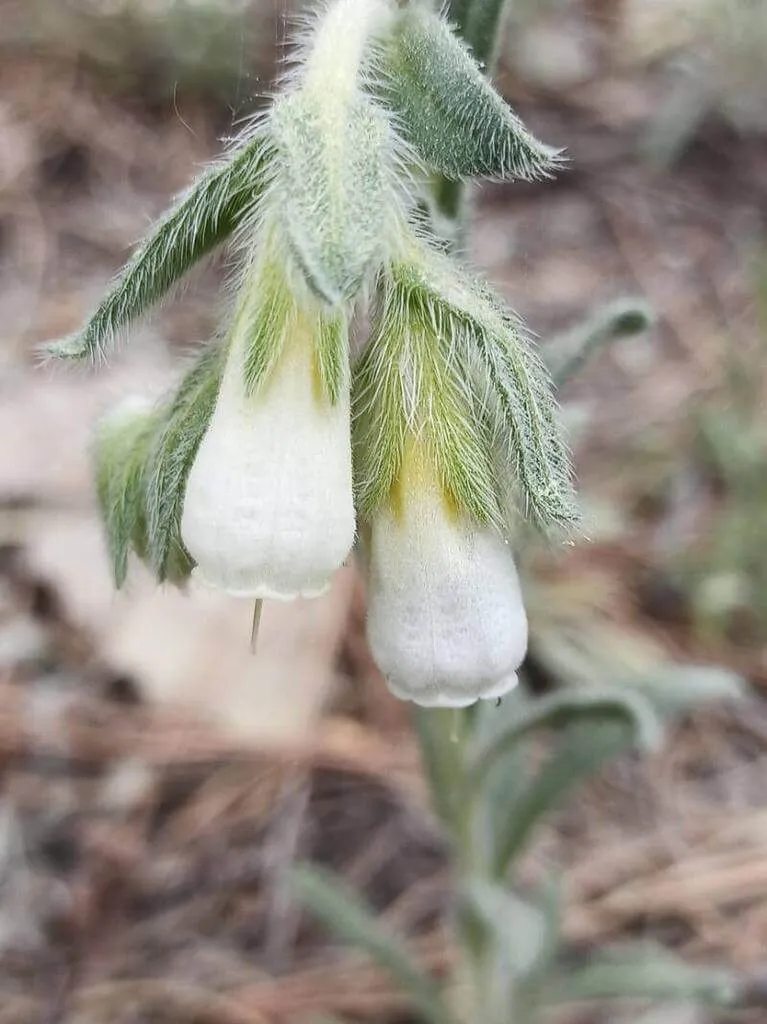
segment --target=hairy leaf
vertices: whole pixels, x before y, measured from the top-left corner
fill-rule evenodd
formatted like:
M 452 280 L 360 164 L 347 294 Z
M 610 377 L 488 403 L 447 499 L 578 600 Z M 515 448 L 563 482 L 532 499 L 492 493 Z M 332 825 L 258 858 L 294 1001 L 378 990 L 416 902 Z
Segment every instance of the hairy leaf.
M 101 359 L 114 341 L 117 333 L 159 301 L 195 263 L 207 255 L 252 217 L 263 188 L 269 159 L 268 142 L 260 130 L 246 139 L 222 162 L 206 170 L 163 217 L 136 250 L 82 330 L 76 334 L 48 347 L 50 356 L 71 359 Z
M 385 159 L 388 128 L 384 117 L 363 96 L 354 94 L 348 102 L 333 102 L 333 96 L 296 93 L 276 102 L 271 122 L 277 154 L 274 188 L 274 208 L 290 251 L 310 290 L 326 304 L 336 307 L 354 298 L 380 259 L 388 195 Z
M 583 963 L 547 987 L 544 993 L 545 1002 L 551 1005 L 566 1003 L 625 999 L 655 1001 L 674 1001 L 695 1002 L 724 1007 L 732 1006 L 737 1002 L 738 986 L 733 975 L 721 970 L 687 964 L 659 946 L 645 943 L 596 952 Z
M 560 387 L 576 376 L 593 354 L 624 338 L 640 335 L 650 329 L 654 320 L 652 311 L 643 300 L 623 299 L 609 304 L 583 323 L 549 340 L 545 347 L 546 361 L 556 385 Z
M 372 912 L 337 878 L 324 871 L 307 867 L 294 869 L 293 876 L 294 889 L 299 900 L 331 931 L 351 946 L 364 952 L 389 972 L 410 998 L 422 1017 L 433 1024 L 448 1024 L 450 1016 L 440 998 L 437 986 L 417 969 L 412 958 L 397 940 L 383 932 Z
M 560 153 L 535 139 L 487 80 L 466 46 L 442 18 L 420 6 L 410 6 L 402 13 L 390 44 L 381 61 L 385 101 L 395 114 L 401 134 L 420 157 L 428 170 L 455 179 L 481 176 L 499 179 L 514 178 L 532 180 L 550 175 L 561 161 Z
M 650 750 L 660 739 L 660 725 L 650 705 L 635 694 L 624 694 L 611 690 L 595 689 L 588 692 L 559 692 L 531 703 L 509 722 L 506 728 L 481 746 L 474 754 L 471 775 L 475 785 L 480 785 L 485 775 L 505 753 L 535 732 L 549 728 L 562 729 L 578 722 L 596 723 L 615 722 L 627 725 L 633 741 Z

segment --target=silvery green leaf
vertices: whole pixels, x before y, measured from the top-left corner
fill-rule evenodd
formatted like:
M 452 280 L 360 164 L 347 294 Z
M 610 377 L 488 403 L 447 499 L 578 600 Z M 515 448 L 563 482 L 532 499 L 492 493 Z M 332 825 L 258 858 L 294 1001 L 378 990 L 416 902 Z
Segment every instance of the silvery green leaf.
M 501 763 L 533 735 L 543 729 L 556 728 L 557 736 L 551 752 L 541 766 L 533 773 L 525 772 L 522 783 L 516 781 L 498 801 L 495 807 L 493 869 L 497 877 L 504 877 L 510 864 L 525 845 L 539 820 L 554 807 L 559 805 L 571 788 L 592 775 L 607 761 L 633 746 L 654 747 L 662 734 L 660 725 L 649 704 L 634 694 L 596 691 L 579 693 L 558 693 L 532 703 L 507 725 L 506 730 L 481 745 L 472 758 L 471 779 L 477 793 L 481 794 L 497 763 Z
M 732 1006 L 737 1002 L 738 986 L 733 975 L 725 971 L 685 963 L 661 947 L 651 944 L 636 945 L 595 952 L 587 961 L 547 987 L 544 996 L 549 1005 L 600 1000 L 689 1001 L 724 1007 Z
M 471 775 L 475 785 L 479 785 L 487 771 L 509 750 L 534 733 L 544 729 L 563 729 L 579 722 L 594 723 L 611 721 L 627 726 L 633 741 L 647 749 L 655 748 L 661 737 L 661 727 L 649 703 L 634 693 L 622 693 L 609 689 L 596 687 L 590 690 L 559 692 L 532 702 L 508 723 L 505 729 L 480 745 L 473 753 Z
M 659 665 L 650 672 L 625 679 L 617 685 L 630 686 L 650 702 L 663 717 L 672 718 L 707 703 L 742 700 L 746 697 L 747 687 L 746 681 L 736 673 L 721 667 L 705 665 L 689 665 L 682 663 L 666 662 Z
M 330 103 L 314 94 L 298 92 L 276 101 L 271 120 L 277 156 L 274 190 L 274 210 L 284 232 L 290 252 L 311 291 L 328 305 L 337 306 L 354 298 L 380 259 L 389 192 L 386 165 L 388 126 L 384 117 L 362 95 L 355 95 L 346 103 Z
M 480 877 L 467 879 L 462 894 L 467 905 L 488 930 L 511 975 L 522 978 L 531 973 L 545 949 L 547 925 L 545 917 L 537 907 L 518 896 L 508 888 Z
M 269 159 L 268 145 L 262 130 L 239 144 L 224 161 L 206 170 L 161 219 L 134 253 L 81 331 L 47 347 L 48 355 L 59 358 L 99 360 L 114 342 L 117 333 L 159 301 L 195 263 L 210 253 L 252 217 L 262 190 Z
M 226 355 L 226 347 L 220 343 L 205 347 L 185 376 L 167 408 L 149 454 L 146 488 L 148 557 L 152 568 L 160 580 L 171 579 L 175 558 L 184 550 L 180 535 L 180 523 L 186 483 L 196 453 L 214 410 Z
M 381 59 L 385 101 L 395 114 L 401 135 L 419 156 L 428 170 L 455 179 L 481 176 L 499 179 L 517 178 L 531 180 L 550 175 L 561 161 L 559 152 L 534 138 L 485 77 L 465 45 L 442 18 L 422 7 L 413 5 L 403 11 L 391 40 Z
M 497 844 L 494 867 L 498 877 L 503 877 L 514 860 L 527 844 L 539 822 L 562 804 L 574 787 L 596 774 L 605 764 L 636 745 L 636 734 L 628 720 L 610 717 L 601 722 L 596 714 L 593 721 L 577 721 L 564 727 L 551 754 L 534 775 L 516 801 L 508 806 L 499 818 L 496 832 Z
M 451 1016 L 441 999 L 436 983 L 420 972 L 400 942 L 384 932 L 370 909 L 336 877 L 319 869 L 303 866 L 292 871 L 293 889 L 298 899 L 331 931 L 354 948 L 366 953 L 390 974 L 410 998 L 423 1019 L 431 1024 L 449 1024 Z
M 645 301 L 636 299 L 621 299 L 607 305 L 581 324 L 549 340 L 544 349 L 546 361 L 556 385 L 560 387 L 577 375 L 592 355 L 620 340 L 642 334 L 652 327 L 654 320 L 652 311 Z

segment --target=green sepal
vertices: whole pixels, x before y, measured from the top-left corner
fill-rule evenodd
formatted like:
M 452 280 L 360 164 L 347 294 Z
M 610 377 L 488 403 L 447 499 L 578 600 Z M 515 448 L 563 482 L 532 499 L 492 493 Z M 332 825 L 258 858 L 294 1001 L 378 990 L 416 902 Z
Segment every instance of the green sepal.
M 146 490 L 147 524 L 147 548 L 149 564 L 159 580 L 171 580 L 180 554 L 184 549 L 180 534 L 180 526 L 186 483 L 195 457 L 214 410 L 220 386 L 227 350 L 225 345 L 218 343 L 204 348 L 170 400 L 160 426 L 156 433 L 148 459 Z
M 458 38 L 444 19 L 421 7 L 412 6 L 403 11 L 393 35 L 380 60 L 384 100 L 395 116 L 400 133 L 429 170 L 456 180 L 479 176 L 492 178 L 533 180 L 550 176 L 561 162 L 560 152 L 536 140 L 488 81 L 465 43 Z
M 332 405 L 337 404 L 349 381 L 349 356 L 348 323 L 346 315 L 342 313 L 321 313 L 318 318 L 318 323 L 315 341 L 315 358 L 318 378 L 323 394 Z
M 459 507 L 479 520 L 507 528 L 511 501 L 520 515 L 545 532 L 571 526 L 578 521 L 568 451 L 560 426 L 550 378 L 522 324 L 480 283 L 445 255 L 420 243 L 407 260 L 396 264 L 381 278 L 372 336 L 353 376 L 354 439 L 359 508 L 364 517 L 372 514 L 391 489 L 401 463 L 405 435 L 408 429 L 432 439 L 444 483 Z
M 255 274 L 246 276 L 241 287 L 238 306 L 229 336 L 233 347 L 244 346 L 242 368 L 246 394 L 251 395 L 255 394 L 276 366 L 296 316 L 296 304 L 278 262 L 265 259 Z
M 482 523 L 489 523 L 503 531 L 503 520 L 493 468 L 491 439 L 478 412 L 465 348 L 457 336 L 463 325 L 427 285 L 416 264 L 394 264 L 379 280 L 372 335 L 354 373 L 352 386 L 353 430 L 358 510 L 363 518 L 369 518 L 391 492 L 399 476 L 408 436 L 424 445 L 446 495 L 458 509 Z
M 145 469 L 149 450 L 161 411 L 148 403 L 134 408 L 122 407 L 103 419 L 96 429 L 92 451 L 97 499 L 106 534 L 107 544 L 115 585 L 119 589 L 124 584 L 127 574 L 129 553 L 133 547 L 141 558 L 144 552 L 145 532 Z

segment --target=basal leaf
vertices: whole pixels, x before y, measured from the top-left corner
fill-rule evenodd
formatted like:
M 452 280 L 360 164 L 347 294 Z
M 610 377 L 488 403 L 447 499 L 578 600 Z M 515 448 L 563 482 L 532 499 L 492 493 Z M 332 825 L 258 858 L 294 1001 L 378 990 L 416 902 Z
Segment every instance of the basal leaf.
M 412 999 L 414 1008 L 431 1024 L 448 1024 L 451 1018 L 439 995 L 437 987 L 433 981 L 420 972 L 402 944 L 384 932 L 369 909 L 338 879 L 326 872 L 303 866 L 293 871 L 294 891 L 301 902 L 331 931 L 351 946 L 366 953 L 391 974 L 404 991 Z

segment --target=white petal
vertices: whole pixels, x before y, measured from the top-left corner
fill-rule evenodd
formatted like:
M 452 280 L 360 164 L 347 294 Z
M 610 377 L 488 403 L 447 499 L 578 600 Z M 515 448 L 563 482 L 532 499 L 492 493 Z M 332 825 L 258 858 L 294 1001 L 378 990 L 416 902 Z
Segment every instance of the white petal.
M 516 570 L 510 549 L 493 530 L 471 527 L 466 521 L 450 515 L 436 486 L 423 493 L 408 495 L 401 518 L 386 509 L 374 520 L 370 549 L 368 632 L 374 656 L 394 694 L 424 706 L 463 707 L 481 698 L 497 698 L 514 688 L 527 645 L 527 622 Z
M 349 398 L 348 389 L 335 407 L 314 392 L 311 338 L 302 336 L 288 342 L 272 375 L 255 395 L 246 398 L 242 370 L 242 352 L 234 348 L 227 364 L 218 401 L 188 479 L 181 526 L 183 541 L 198 566 L 197 573 L 206 582 L 240 596 L 285 598 L 317 596 L 327 590 L 332 574 L 344 563 L 354 541 L 355 521 L 352 493 Z

